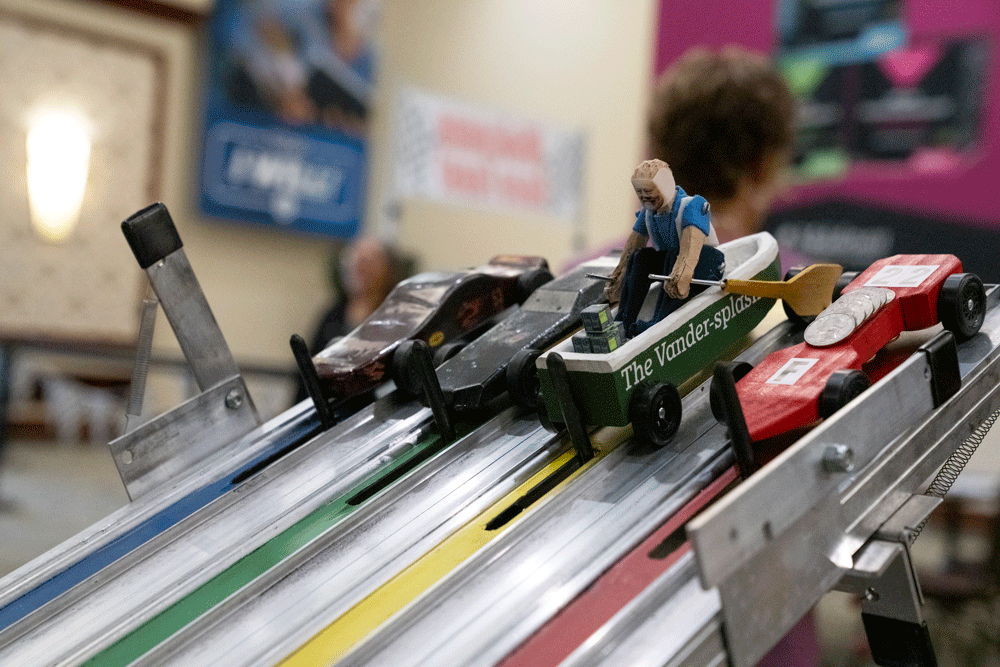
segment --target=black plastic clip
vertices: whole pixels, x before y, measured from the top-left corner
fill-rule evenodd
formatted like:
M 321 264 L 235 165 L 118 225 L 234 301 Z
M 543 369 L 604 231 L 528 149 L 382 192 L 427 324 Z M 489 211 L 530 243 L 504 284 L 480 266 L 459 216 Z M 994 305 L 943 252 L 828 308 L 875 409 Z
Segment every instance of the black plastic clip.
M 417 340 L 407 341 L 400 345 L 395 354 L 403 354 L 407 361 L 405 370 L 416 375 L 416 381 L 412 386 L 421 390 L 427 405 L 431 408 L 434 419 L 441 436 L 447 443 L 455 439 L 455 431 L 451 423 L 445 399 L 435 370 L 429 345 L 424 340 Z
M 862 613 L 862 618 L 873 660 L 880 667 L 938 667 L 926 622 L 919 623 L 884 617 L 872 614 Z
M 290 345 L 297 365 L 305 386 L 314 404 L 322 426 L 324 430 L 331 428 L 336 422 L 331 409 L 322 392 L 316 368 L 309 353 L 307 344 L 302 337 L 297 334 L 293 334 L 290 339 Z
M 594 450 L 587 430 L 583 422 L 576 404 L 573 398 L 569 382 L 567 368 L 564 360 L 558 353 L 550 352 L 547 358 L 547 365 L 567 430 L 581 464 L 588 461 L 594 457 Z
M 961 377 L 958 360 L 956 339 L 952 332 L 946 330 L 941 332 L 929 341 L 920 346 L 919 350 L 925 354 L 931 370 L 931 388 L 934 408 L 938 407 L 945 402 L 961 388 Z
M 720 400 L 724 421 L 727 426 L 732 447 L 736 457 L 739 470 L 744 480 L 759 468 L 755 460 L 754 453 L 751 440 L 736 388 L 736 383 L 730 363 L 721 363 L 716 366 L 713 373 L 712 388 Z
M 158 202 L 144 208 L 122 222 L 122 230 L 141 268 L 146 269 L 177 250 L 183 247 L 179 234 L 165 205 Z

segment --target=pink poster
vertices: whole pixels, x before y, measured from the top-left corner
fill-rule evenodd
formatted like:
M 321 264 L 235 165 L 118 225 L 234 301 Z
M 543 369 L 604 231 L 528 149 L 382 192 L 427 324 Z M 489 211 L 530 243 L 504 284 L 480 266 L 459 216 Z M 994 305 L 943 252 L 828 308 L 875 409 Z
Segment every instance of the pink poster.
M 961 257 L 967 269 L 994 283 L 1000 279 L 1000 266 L 994 249 L 1000 237 L 1000 193 L 994 181 L 1000 170 L 1000 116 L 996 111 L 1000 62 L 995 48 L 1000 36 L 1000 15 L 993 0 L 779 0 L 741 5 L 737 16 L 730 3 L 660 3 L 655 74 L 692 45 L 720 46 L 734 43 L 773 55 L 799 101 L 800 111 L 794 166 L 796 185 L 777 207 L 767 226 L 783 245 L 805 255 L 861 268 L 882 255 L 911 252 L 951 252 Z

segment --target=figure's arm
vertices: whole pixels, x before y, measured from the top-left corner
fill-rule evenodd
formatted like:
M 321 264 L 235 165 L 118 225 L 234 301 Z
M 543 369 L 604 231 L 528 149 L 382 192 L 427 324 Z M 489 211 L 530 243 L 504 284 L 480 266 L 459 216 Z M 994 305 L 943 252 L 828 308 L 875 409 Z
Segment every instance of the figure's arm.
M 691 279 L 700 256 L 702 247 L 707 235 L 695 226 L 691 225 L 683 228 L 680 239 L 680 246 L 677 258 L 668 279 L 664 281 L 663 287 L 669 297 L 676 298 L 686 298 L 689 292 Z
M 630 255 L 634 252 L 646 246 L 648 240 L 647 236 L 633 230 L 627 239 L 618 264 L 611 274 L 611 278 L 604 290 L 604 294 L 610 304 L 612 305 L 620 301 L 623 279 L 623 273 Z

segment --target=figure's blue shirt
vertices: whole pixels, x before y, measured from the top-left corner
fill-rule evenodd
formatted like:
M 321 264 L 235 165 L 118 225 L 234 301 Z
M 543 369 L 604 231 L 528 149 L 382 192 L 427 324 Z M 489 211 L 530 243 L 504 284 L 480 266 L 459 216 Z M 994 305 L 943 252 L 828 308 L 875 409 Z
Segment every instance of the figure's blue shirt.
M 680 227 L 694 226 L 710 237 L 711 229 L 708 201 L 699 195 L 688 197 L 680 186 L 676 186 L 676 191 L 670 211 L 647 212 L 645 208 L 638 211 L 633 231 L 650 237 L 655 248 L 659 250 L 679 250 L 678 226 L 676 221 L 678 212 L 683 204 Z

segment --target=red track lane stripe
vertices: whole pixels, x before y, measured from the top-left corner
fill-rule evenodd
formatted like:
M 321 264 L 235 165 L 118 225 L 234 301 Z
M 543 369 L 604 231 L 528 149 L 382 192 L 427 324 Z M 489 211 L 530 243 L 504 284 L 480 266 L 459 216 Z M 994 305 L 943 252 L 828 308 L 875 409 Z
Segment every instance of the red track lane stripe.
M 555 667 L 632 600 L 690 549 L 688 541 L 664 559 L 649 558 L 648 554 L 672 533 L 682 526 L 739 476 L 734 466 L 721 475 L 639 545 L 607 571 L 589 587 L 500 663 L 500 667 Z

